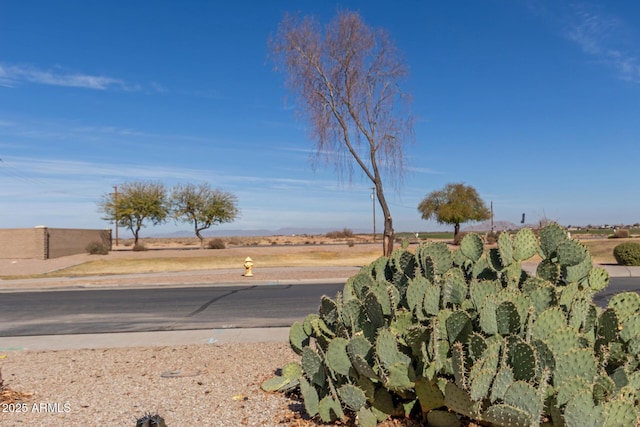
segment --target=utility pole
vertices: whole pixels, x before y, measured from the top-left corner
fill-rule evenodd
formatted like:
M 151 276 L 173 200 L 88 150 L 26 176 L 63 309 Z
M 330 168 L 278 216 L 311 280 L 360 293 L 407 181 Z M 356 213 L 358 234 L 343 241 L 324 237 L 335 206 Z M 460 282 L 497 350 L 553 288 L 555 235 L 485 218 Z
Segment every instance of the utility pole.
M 376 221 L 375 216 L 376 206 L 375 187 L 372 187 L 372 195 L 371 195 L 373 207 L 373 240 L 375 243 L 376 235 Z
M 114 208 L 115 236 L 115 242 L 116 248 L 118 245 L 118 210 L 117 212 L 118 206 L 118 199 L 117 201 L 118 194 L 117 189 L 118 189 L 117 185 L 113 186 L 114 190 Z
M 494 230 L 494 216 L 493 203 L 492 200 L 490 205 L 491 207 L 491 231 L 493 234 Z

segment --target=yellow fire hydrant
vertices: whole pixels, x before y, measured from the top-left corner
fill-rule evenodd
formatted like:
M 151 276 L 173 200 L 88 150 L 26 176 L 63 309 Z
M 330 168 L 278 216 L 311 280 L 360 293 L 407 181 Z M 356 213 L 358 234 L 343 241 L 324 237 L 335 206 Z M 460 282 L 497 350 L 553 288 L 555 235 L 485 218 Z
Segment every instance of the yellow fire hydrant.
M 245 271 L 244 276 L 247 277 L 253 277 L 252 268 L 254 264 L 251 258 L 249 257 L 247 257 L 244 262 Z

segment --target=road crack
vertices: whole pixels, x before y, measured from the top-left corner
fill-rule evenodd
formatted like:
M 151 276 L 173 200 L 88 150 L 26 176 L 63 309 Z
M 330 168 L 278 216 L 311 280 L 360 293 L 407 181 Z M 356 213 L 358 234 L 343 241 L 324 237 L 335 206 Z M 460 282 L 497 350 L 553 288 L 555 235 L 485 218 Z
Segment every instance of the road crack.
M 252 289 L 256 288 L 255 284 L 254 286 L 234 290 L 227 293 L 211 299 L 192 312 L 188 314 L 185 318 L 191 318 L 204 311 L 211 305 L 216 302 L 231 295 L 244 291 L 252 290 Z

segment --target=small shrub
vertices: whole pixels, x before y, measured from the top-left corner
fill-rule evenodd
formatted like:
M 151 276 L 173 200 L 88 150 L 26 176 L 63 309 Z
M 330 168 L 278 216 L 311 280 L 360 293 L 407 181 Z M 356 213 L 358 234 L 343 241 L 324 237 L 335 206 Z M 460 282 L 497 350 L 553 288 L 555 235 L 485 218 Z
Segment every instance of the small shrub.
M 226 245 L 224 241 L 220 238 L 215 238 L 210 240 L 207 244 L 207 248 L 210 249 L 225 249 Z
M 355 243 L 354 240 L 348 240 L 347 243 L 348 247 L 354 247 Z
M 144 244 L 140 243 L 136 244 L 132 247 L 132 250 L 137 252 L 138 251 L 146 251 L 148 250 L 146 246 Z
M 629 238 L 630 236 L 629 230 L 624 228 L 618 228 L 614 230 L 613 238 Z
M 353 237 L 353 232 L 350 228 L 345 228 L 341 231 L 333 231 L 326 233 L 325 237 L 334 239 L 343 238 L 349 238 Z
M 640 266 L 640 243 L 634 242 L 626 242 L 618 245 L 614 248 L 613 253 L 616 260 L 619 265 L 634 266 Z
M 494 231 L 491 231 L 487 233 L 486 236 L 485 240 L 487 244 L 491 245 L 497 243 L 497 242 L 499 235 L 500 234 Z
M 236 246 L 240 246 L 244 244 L 243 240 L 237 237 L 232 237 L 228 239 L 228 244 L 231 245 Z
M 95 255 L 107 255 L 109 252 L 109 247 L 103 243 L 94 241 L 90 243 L 86 246 L 86 250 L 88 254 Z

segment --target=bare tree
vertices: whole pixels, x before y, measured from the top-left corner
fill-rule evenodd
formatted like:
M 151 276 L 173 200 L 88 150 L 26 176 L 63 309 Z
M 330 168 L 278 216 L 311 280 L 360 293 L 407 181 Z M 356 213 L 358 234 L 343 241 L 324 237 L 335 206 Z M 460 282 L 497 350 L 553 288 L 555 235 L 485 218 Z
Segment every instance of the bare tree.
M 399 87 L 400 81 L 407 76 L 407 69 L 385 31 L 367 26 L 357 12 L 342 11 L 323 29 L 314 18 L 286 15 L 269 44 L 276 68 L 286 71 L 288 87 L 299 100 L 298 110 L 310 123 L 315 146 L 316 160 L 321 159 L 333 164 L 340 177 L 345 171 L 351 180 L 354 161 L 373 184 L 384 218 L 383 253 L 388 256 L 393 250 L 394 231 L 392 217 L 386 199 L 383 186 L 383 174 L 398 183 L 404 171 L 404 138 L 412 135 L 412 118 L 404 112 L 406 97 Z

